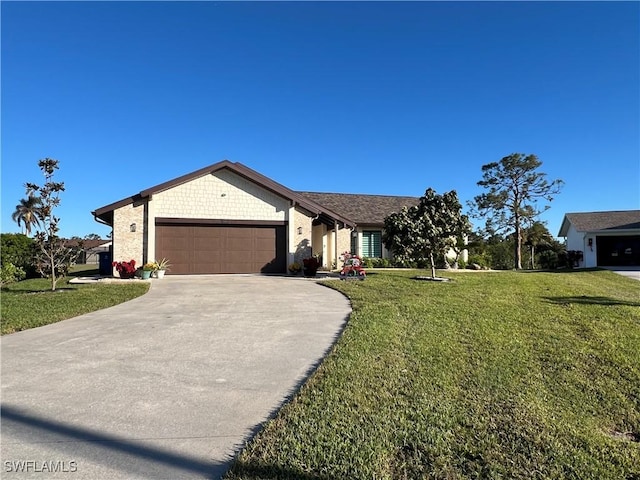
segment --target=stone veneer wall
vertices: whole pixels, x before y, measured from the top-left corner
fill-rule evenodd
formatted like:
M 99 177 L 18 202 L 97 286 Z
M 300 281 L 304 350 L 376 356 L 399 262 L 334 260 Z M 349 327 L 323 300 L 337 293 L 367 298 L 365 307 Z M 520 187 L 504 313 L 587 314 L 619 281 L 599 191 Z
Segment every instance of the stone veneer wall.
M 220 170 L 213 174 L 205 175 L 183 184 L 153 195 L 153 208 L 154 216 L 163 217 L 227 219 L 238 220 L 265 220 L 282 221 L 287 220 L 287 212 L 289 208 L 289 201 L 227 170 Z
M 351 236 L 352 228 L 343 228 L 338 230 L 338 259 L 337 263 L 336 268 L 342 268 L 342 263 L 339 258 L 344 252 L 350 252 L 351 248 Z
M 337 231 L 337 252 L 336 249 L 336 232 L 332 229 L 328 231 L 324 240 L 326 243 L 326 252 L 327 258 L 323 258 L 324 265 L 328 268 L 341 268 L 342 264 L 339 257 L 346 251 L 350 251 L 350 242 L 351 228 L 339 228 Z
M 114 211 L 113 238 L 113 261 L 128 261 L 132 259 L 136 261 L 136 266 L 142 266 L 143 262 L 145 233 L 144 204 L 137 205 L 129 204 Z M 136 223 L 136 232 L 130 232 L 130 225 Z M 115 267 L 112 274 L 117 275 Z
M 294 261 L 301 264 L 304 258 L 309 258 L 312 254 L 312 218 L 301 212 L 296 209 L 293 214 L 293 238 L 289 248 L 293 247 L 294 257 Z M 302 227 L 302 233 L 298 235 L 298 228 Z

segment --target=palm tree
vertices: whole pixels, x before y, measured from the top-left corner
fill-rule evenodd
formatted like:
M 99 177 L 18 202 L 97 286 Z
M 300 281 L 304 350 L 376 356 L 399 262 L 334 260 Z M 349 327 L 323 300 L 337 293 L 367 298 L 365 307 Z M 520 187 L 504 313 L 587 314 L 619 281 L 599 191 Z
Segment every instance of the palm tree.
M 40 211 L 41 203 L 41 198 L 31 195 L 28 198 L 20 200 L 20 204 L 16 205 L 16 210 L 12 215 L 12 219 L 17 222 L 18 226 L 23 226 L 20 224 L 24 224 L 24 229 L 28 237 L 31 233 L 32 226 L 39 226 L 41 221 L 41 215 Z
M 551 244 L 553 240 L 552 235 L 543 223 L 535 220 L 525 232 L 526 243 L 530 248 L 530 256 L 531 254 L 530 263 L 531 269 L 535 269 L 535 260 L 536 248 L 539 246 L 546 246 Z

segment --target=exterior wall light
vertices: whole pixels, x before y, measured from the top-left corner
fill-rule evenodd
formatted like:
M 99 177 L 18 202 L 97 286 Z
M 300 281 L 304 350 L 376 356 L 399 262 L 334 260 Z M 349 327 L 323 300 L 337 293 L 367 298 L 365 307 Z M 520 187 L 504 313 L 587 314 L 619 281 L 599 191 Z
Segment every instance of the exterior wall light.
M 302 229 L 303 231 L 302 227 L 298 227 L 297 229 L 298 233 L 298 235 L 302 235 Z
M 136 223 L 132 223 L 130 226 L 130 231 L 132 232 L 136 232 L 137 227 Z

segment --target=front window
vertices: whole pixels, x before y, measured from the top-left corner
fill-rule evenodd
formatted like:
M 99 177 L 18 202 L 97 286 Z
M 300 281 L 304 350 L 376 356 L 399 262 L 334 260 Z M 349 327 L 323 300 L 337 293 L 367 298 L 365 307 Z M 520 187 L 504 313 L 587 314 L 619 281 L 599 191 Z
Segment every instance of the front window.
M 356 232 L 354 231 L 351 235 L 350 252 L 351 254 L 355 255 L 359 254 L 357 252 L 358 236 Z
M 382 258 L 382 238 L 381 231 L 363 231 L 362 236 L 362 256 L 366 257 L 377 258 Z

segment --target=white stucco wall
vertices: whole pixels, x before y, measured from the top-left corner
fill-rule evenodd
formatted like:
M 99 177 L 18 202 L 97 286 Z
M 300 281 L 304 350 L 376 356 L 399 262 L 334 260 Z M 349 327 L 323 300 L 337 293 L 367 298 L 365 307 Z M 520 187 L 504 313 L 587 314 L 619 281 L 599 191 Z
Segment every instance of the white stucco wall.
M 583 266 L 589 268 L 597 266 L 597 247 L 596 234 L 583 234 L 582 244 L 582 248 L 577 249 L 583 251 L 583 260 L 580 266 Z M 593 242 L 591 246 L 588 245 L 589 239 Z
M 583 260 L 579 263 L 578 267 L 586 267 L 588 268 L 596 266 L 597 262 L 596 240 L 595 235 L 585 235 L 585 232 L 577 231 L 571 223 L 567 232 L 566 243 L 566 247 L 567 251 L 573 250 L 574 251 L 583 251 Z M 592 238 L 593 244 L 591 248 L 588 245 L 588 238 Z

